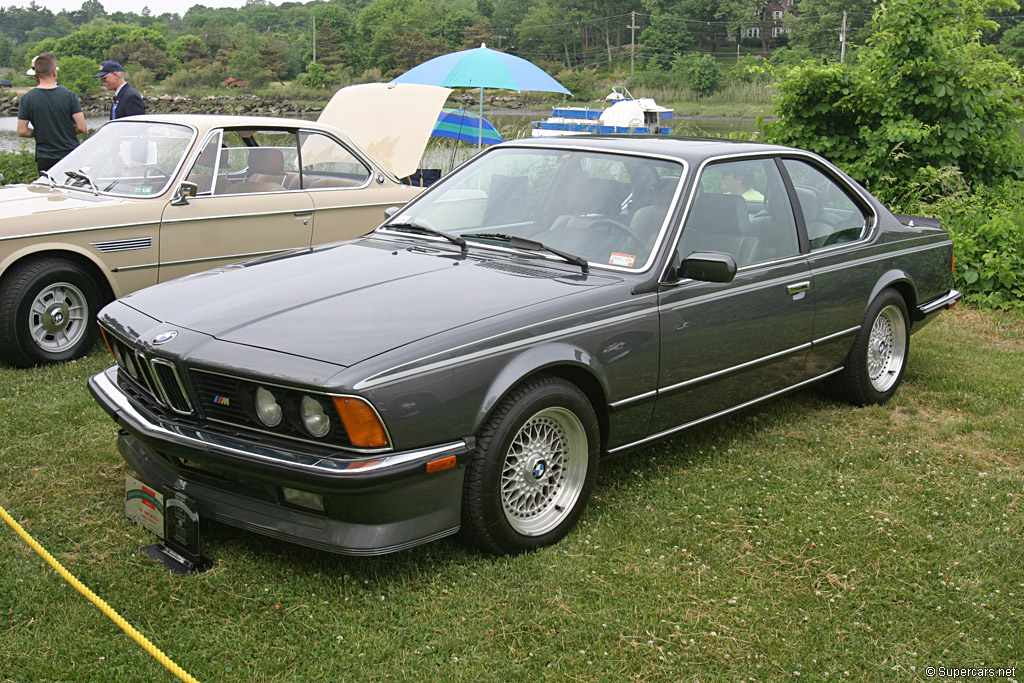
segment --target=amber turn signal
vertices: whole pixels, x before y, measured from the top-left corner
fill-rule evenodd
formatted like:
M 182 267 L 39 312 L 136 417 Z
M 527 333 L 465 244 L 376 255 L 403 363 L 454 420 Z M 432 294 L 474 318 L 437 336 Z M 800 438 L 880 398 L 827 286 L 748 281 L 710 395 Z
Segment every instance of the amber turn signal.
M 383 426 L 376 413 L 370 405 L 361 399 L 350 397 L 334 397 L 333 401 L 337 412 L 341 419 L 352 445 L 359 448 L 383 448 L 389 446 L 388 439 Z
M 114 358 L 115 362 L 117 361 L 117 357 L 113 350 L 112 346 L 106 336 L 105 332 L 101 326 L 100 328 L 100 332 L 104 342 L 108 349 L 108 350 Z
M 426 473 L 433 473 L 452 468 L 456 465 L 456 456 L 452 455 L 429 462 L 426 465 Z

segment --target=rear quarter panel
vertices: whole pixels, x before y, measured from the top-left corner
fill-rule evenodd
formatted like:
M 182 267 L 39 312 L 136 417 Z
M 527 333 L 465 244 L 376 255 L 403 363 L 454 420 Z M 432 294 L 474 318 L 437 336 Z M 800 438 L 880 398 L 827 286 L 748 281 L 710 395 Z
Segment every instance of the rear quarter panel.
M 882 290 L 892 286 L 904 296 L 912 325 L 916 306 L 940 295 L 952 286 L 952 243 L 945 230 L 929 227 L 906 227 L 885 210 L 879 212 L 879 226 L 873 238 L 864 243 L 812 253 L 809 258 L 815 291 L 815 319 L 812 339 L 814 344 L 809 360 L 811 374 L 819 374 L 842 365 L 856 335 L 860 329 L 867 307 Z

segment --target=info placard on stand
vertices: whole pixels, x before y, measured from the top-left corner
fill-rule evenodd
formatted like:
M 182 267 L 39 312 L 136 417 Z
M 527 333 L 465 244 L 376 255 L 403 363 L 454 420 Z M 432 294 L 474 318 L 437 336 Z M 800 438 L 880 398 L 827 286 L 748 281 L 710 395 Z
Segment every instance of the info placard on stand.
M 176 573 L 182 574 L 201 573 L 212 567 L 214 562 L 202 556 L 200 549 L 200 520 L 193 501 L 182 493 L 172 492 L 165 495 L 164 506 L 164 540 L 160 543 L 144 547 L 143 551 L 153 559 Z

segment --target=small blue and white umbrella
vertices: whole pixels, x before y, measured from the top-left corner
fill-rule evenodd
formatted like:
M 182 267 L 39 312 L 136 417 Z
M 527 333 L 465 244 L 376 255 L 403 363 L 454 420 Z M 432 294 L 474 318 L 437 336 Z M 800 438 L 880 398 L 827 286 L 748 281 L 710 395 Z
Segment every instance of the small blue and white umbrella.
M 432 137 L 443 137 L 468 142 L 480 142 L 491 145 L 502 142 L 503 138 L 492 123 L 485 119 L 481 119 L 478 115 L 464 110 L 449 109 L 444 108 L 439 116 L 432 133 Z
M 480 87 L 479 115 L 483 122 L 483 88 L 495 88 L 516 91 L 534 91 L 557 92 L 572 95 L 569 91 L 550 75 L 527 60 L 489 48 L 483 43 L 480 48 L 464 50 L 433 58 L 409 70 L 392 81 L 396 83 L 414 83 L 450 87 Z M 478 146 L 483 140 L 482 122 L 478 132 Z

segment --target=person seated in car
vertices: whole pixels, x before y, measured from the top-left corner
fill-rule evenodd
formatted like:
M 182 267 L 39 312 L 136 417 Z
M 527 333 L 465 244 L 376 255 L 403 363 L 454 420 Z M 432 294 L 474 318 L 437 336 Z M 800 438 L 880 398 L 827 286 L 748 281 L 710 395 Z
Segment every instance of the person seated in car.
M 723 174 L 721 180 L 724 193 L 740 195 L 746 200 L 753 201 L 764 201 L 764 195 L 753 187 L 753 177 L 749 170 L 738 167 L 734 167 L 726 170 Z

